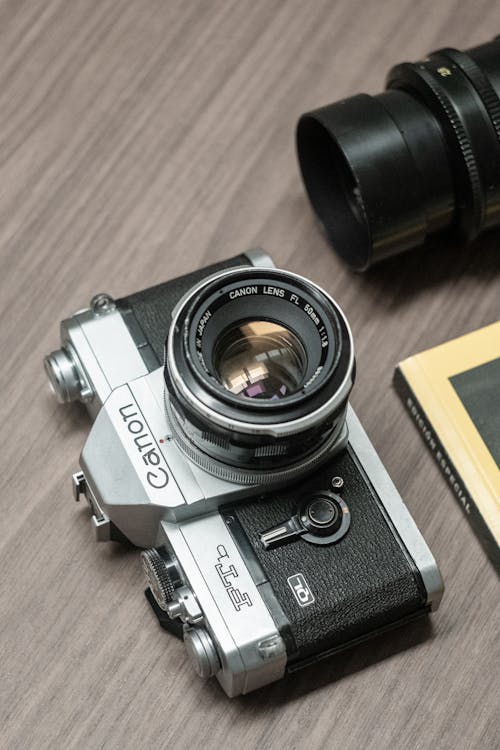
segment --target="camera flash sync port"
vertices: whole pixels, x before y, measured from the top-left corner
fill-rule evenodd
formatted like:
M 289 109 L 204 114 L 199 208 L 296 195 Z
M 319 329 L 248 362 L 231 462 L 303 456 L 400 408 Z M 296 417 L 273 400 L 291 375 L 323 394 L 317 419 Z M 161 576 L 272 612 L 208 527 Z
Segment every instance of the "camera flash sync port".
M 344 485 L 344 481 L 342 477 L 338 476 L 334 476 L 331 481 L 331 486 L 333 490 L 338 490 L 342 489 Z

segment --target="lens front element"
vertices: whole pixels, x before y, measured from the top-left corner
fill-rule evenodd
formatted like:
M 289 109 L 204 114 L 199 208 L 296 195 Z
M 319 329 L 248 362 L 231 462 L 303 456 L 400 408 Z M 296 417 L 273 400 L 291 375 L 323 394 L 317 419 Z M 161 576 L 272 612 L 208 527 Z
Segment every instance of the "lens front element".
M 262 320 L 251 320 L 235 324 L 221 334 L 215 344 L 214 351 L 213 364 L 216 375 L 224 387 L 233 394 L 247 398 L 277 400 L 299 391 L 306 373 L 307 356 L 299 339 L 292 331 L 279 323 Z

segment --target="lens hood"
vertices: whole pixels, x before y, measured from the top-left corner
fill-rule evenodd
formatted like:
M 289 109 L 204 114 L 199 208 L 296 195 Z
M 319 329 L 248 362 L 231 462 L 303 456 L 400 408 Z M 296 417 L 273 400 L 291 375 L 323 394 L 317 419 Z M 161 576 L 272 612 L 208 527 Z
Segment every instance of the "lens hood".
M 422 245 L 435 234 L 464 244 L 471 243 L 483 230 L 500 224 L 500 39 L 490 43 L 464 52 L 446 48 L 430 54 L 424 62 L 399 64 L 389 72 L 386 91 L 374 97 L 361 94 L 302 115 L 297 125 L 297 152 L 304 184 L 312 206 L 333 248 L 353 269 L 362 270 L 385 258 Z

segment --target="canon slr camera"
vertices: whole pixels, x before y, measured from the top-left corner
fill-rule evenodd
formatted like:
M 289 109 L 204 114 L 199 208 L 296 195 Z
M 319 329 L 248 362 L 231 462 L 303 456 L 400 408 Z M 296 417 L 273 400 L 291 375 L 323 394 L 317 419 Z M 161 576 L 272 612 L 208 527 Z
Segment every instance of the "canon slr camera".
M 45 358 L 45 369 L 55 392 L 63 402 L 81 400 L 94 422 L 80 457 L 81 471 L 73 476 L 75 496 L 88 498 L 97 539 L 128 542 L 140 548 L 148 586 L 146 595 L 162 626 L 183 638 L 190 660 L 200 677 L 216 676 L 228 696 L 247 693 L 372 636 L 438 608 L 443 586 L 436 562 L 348 402 L 355 375 L 353 341 L 347 320 L 336 302 L 315 284 L 295 274 L 275 268 L 269 256 L 259 249 L 118 300 L 99 293 L 88 307 L 61 323 L 61 348 Z

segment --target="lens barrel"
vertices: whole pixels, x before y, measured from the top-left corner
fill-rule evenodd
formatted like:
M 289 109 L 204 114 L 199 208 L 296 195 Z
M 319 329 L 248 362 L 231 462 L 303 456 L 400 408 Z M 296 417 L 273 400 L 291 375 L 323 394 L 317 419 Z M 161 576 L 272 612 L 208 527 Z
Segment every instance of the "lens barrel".
M 248 484 L 286 481 L 303 474 L 332 452 L 345 434 L 345 417 L 348 396 L 354 382 L 354 356 L 351 333 L 343 313 L 333 300 L 316 285 L 294 274 L 280 270 L 248 267 L 222 271 L 193 288 L 179 303 L 175 311 L 166 345 L 165 384 L 165 406 L 176 444 L 196 463 L 211 473 L 231 481 Z
M 500 37 L 491 42 L 464 52 L 446 48 L 430 54 L 426 61 L 396 65 L 388 74 L 386 91 L 376 96 L 361 94 L 302 115 L 297 125 L 297 151 L 304 184 L 312 205 L 334 250 L 354 269 L 363 270 L 382 259 L 421 245 L 432 235 L 444 236 L 464 244 L 470 243 L 483 230 L 500 224 Z

